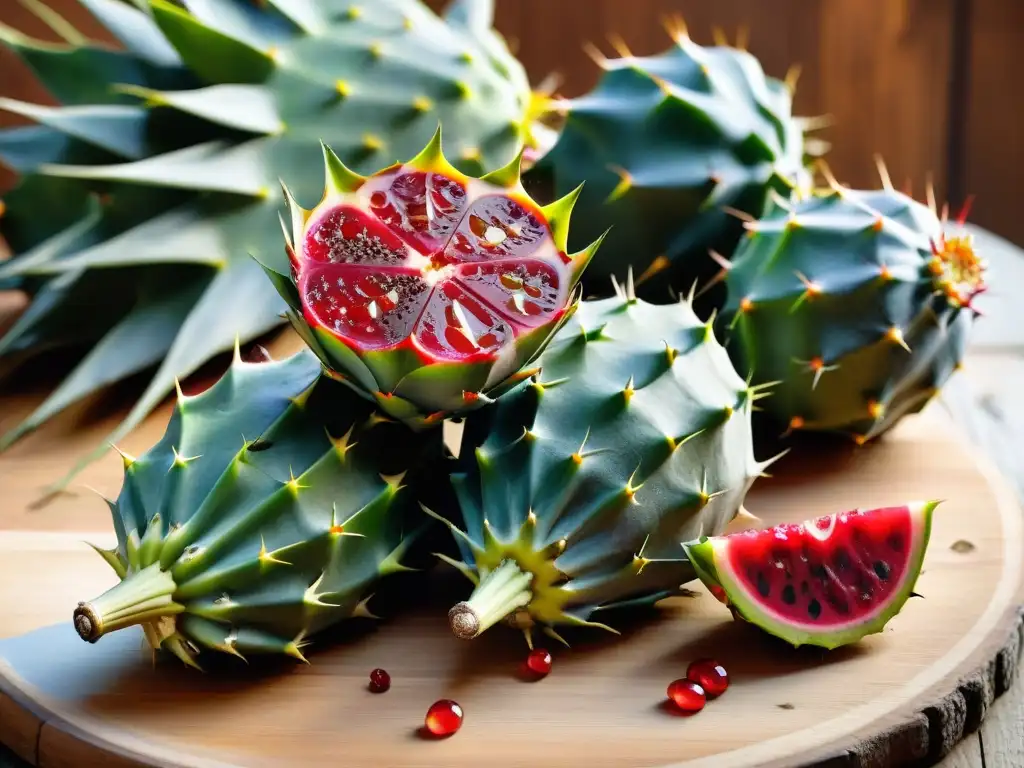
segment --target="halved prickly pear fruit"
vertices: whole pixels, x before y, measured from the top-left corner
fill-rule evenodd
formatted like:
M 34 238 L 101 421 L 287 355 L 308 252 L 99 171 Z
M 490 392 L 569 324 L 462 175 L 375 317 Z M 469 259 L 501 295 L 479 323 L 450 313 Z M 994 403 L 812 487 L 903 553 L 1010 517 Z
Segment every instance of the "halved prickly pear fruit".
M 811 645 L 832 649 L 880 631 L 899 612 L 912 593 L 922 565 L 930 534 L 932 513 L 939 502 L 931 501 L 875 509 L 846 511 L 797 524 L 784 524 L 763 530 L 751 530 L 725 536 L 705 537 L 682 545 L 704 585 L 738 617 L 796 646 Z
M 579 295 L 577 284 L 598 243 L 572 256 L 566 253 L 569 216 L 579 190 L 542 209 L 531 199 L 520 184 L 520 155 L 510 165 L 477 179 L 462 174 L 444 159 L 440 128 L 428 146 L 414 158 L 365 178 L 352 172 L 325 146 L 327 184 L 323 199 L 311 210 L 305 210 L 288 195 L 293 227 L 287 250 L 291 261 L 293 286 L 278 285 L 292 306 L 292 322 L 329 369 L 379 404 L 383 411 L 416 427 L 478 407 L 530 374 L 522 372 L 574 311 Z

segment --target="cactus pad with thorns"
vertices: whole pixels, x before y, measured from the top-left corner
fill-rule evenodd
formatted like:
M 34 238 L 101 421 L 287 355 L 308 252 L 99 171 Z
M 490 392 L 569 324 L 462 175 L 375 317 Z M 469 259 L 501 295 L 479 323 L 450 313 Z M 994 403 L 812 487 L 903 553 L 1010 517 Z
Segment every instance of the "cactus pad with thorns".
M 354 616 L 368 616 L 367 602 L 380 578 L 407 568 L 400 561 L 425 525 L 416 500 L 427 500 L 422 480 L 443 471 L 441 429 L 413 434 L 400 424 L 383 419 L 367 401 L 322 373 L 322 366 L 309 350 L 280 361 L 245 363 L 238 356 L 226 374 L 209 389 L 193 397 L 180 396 L 163 439 L 138 459 L 126 456 L 122 493 L 110 504 L 118 545 L 113 551 L 98 550 L 122 579 L 112 589 L 75 609 L 73 622 L 81 638 L 93 642 L 118 629 L 140 624 L 152 648 L 170 652 L 191 666 L 199 666 L 202 652 L 221 652 L 245 658 L 262 654 L 287 654 L 303 661 L 302 647 L 323 629 Z
M 737 370 L 757 384 L 772 385 L 761 406 L 778 434 L 807 430 L 844 433 L 860 444 L 889 430 L 904 415 L 920 411 L 961 363 L 977 310 L 973 301 L 985 288 L 985 264 L 973 248 L 969 233 L 947 231 L 945 212 L 939 216 L 931 189 L 927 206 L 892 188 L 882 165 L 884 188 L 867 191 L 847 189 L 833 182 L 831 188 L 784 205 L 779 203 L 760 220 L 747 222 L 747 236 L 722 274 L 728 296 L 718 322 Z
M 468 416 L 454 486 L 465 527 L 451 525 L 462 560 L 448 560 L 476 585 L 470 597 L 452 608 L 449 618 L 454 634 L 468 640 L 501 620 L 526 631 L 528 640 L 535 625 L 557 639 L 560 624 L 612 628 L 600 620 L 610 608 L 654 603 L 696 576 L 681 549 L 682 540 L 721 531 L 737 515 L 750 485 L 766 466 L 754 460 L 750 409 L 758 394 L 738 375 L 707 324 L 700 322 L 687 303 L 657 306 L 635 298 L 629 285 L 615 297 L 584 303 L 540 358 L 541 371 L 492 405 Z
M 172 391 L 175 376 L 183 380 L 217 355 L 230 352 L 236 335 L 246 344 L 280 325 L 285 305 L 251 256 L 271 261 L 287 275 L 277 222 L 282 178 L 298 197 L 312 197 L 322 190 L 322 139 L 354 170 L 369 173 L 419 151 L 442 122 L 452 164 L 475 175 L 508 164 L 531 138 L 535 103 L 525 71 L 492 28 L 493 0 L 455 1 L 443 19 L 418 0 L 269 0 L 81 0 L 122 46 L 116 50 L 75 33 L 41 2 L 27 3 L 68 39 L 60 44 L 38 42 L 0 23 L 0 42 L 23 59 L 62 106 L 0 99 L 0 111 L 22 115 L 38 124 L 0 130 L 0 162 L 21 174 L 20 184 L 7 195 L 0 230 L 15 256 L 0 267 L 0 286 L 19 286 L 33 295 L 32 305 L 0 340 L 0 359 L 7 363 L 69 345 L 89 351 L 78 366 L 28 418 L 0 438 L 0 450 L 82 398 L 138 373 L 149 375 L 149 386 L 110 441 L 118 442 Z
M 656 56 L 636 57 L 618 40 L 619 59 L 607 59 L 596 50 L 591 53 L 604 72 L 594 91 L 564 103 L 565 119 L 558 141 L 527 175 L 552 181 L 555 194 L 562 195 L 587 180 L 577 205 L 582 214 L 572 236 L 583 243 L 611 224 L 608 240 L 584 276 L 585 297 L 608 295 L 609 275 L 622 280 L 632 266 L 640 297 L 661 304 L 715 274 L 708 250 L 730 255 L 743 231 L 739 222 L 727 212 L 731 208 L 759 217 L 772 190 L 785 195 L 810 181 L 803 162 L 812 145 L 804 139 L 805 124 L 791 115 L 793 78 L 788 83 L 766 76 L 758 60 L 747 51 L 724 44 L 705 48 L 691 40 L 682 26 L 671 30 L 677 45 Z

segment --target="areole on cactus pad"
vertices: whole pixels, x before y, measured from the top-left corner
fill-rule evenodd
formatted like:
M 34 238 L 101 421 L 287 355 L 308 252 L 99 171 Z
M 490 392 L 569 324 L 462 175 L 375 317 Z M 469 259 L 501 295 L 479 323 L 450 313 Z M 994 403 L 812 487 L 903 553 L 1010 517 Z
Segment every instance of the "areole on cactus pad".
M 763 530 L 749 530 L 725 536 L 707 537 L 682 544 L 685 552 L 705 586 L 738 617 L 796 646 L 811 645 L 832 649 L 880 631 L 900 611 L 912 593 L 919 575 L 930 536 L 932 514 L 939 501 L 929 501 L 874 509 L 845 511 L 796 524 L 783 524 Z
M 431 142 L 414 158 L 364 178 L 348 169 L 328 147 L 324 147 L 327 184 L 322 200 L 311 210 L 303 209 L 286 190 L 293 228 L 286 247 L 291 263 L 290 280 L 268 268 L 267 272 L 291 307 L 289 316 L 295 328 L 333 374 L 377 402 L 382 410 L 416 428 L 480 406 L 530 374 L 523 368 L 538 356 L 553 335 L 575 311 L 579 298 L 578 280 L 601 241 L 573 255 L 566 254 L 569 217 L 579 190 L 543 208 L 535 204 L 520 183 L 521 152 L 510 164 L 480 178 L 467 177 L 449 164 L 442 153 L 440 125 Z

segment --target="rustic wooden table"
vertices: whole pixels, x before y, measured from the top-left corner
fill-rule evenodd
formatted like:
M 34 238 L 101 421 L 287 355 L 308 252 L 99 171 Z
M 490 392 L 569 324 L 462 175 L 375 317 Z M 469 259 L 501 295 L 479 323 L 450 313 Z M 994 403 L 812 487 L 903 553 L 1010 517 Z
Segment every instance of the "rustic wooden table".
M 944 394 L 944 401 L 978 446 L 994 460 L 1024 500 L 1024 454 L 1019 447 L 1024 439 L 1024 401 L 1021 391 L 1024 386 L 1024 305 L 1015 295 L 1015 287 L 1024 286 L 1024 251 L 984 231 L 975 230 L 978 249 L 990 260 L 992 286 L 985 317 L 978 325 L 964 373 Z M 1016 684 L 993 704 L 979 730 L 965 738 L 939 766 L 946 768 L 1024 768 L 1024 676 L 1018 675 Z
M 942 401 L 963 428 L 966 437 L 991 458 L 1011 481 L 1020 496 L 1024 500 L 1024 454 L 1015 448 L 1024 441 L 1024 403 L 1018 404 L 1018 391 L 1024 383 L 1024 307 L 1012 293 L 1013 285 L 1024 285 L 1024 251 L 983 231 L 975 230 L 978 249 L 990 260 L 993 288 L 986 304 L 986 317 L 978 326 L 964 373 L 952 380 L 943 392 Z M 938 764 L 942 768 L 1024 768 L 1024 675 L 1018 675 L 1015 685 L 994 703 L 978 730 L 968 736 Z M 29 768 L 26 764 L 0 745 L 0 768 Z

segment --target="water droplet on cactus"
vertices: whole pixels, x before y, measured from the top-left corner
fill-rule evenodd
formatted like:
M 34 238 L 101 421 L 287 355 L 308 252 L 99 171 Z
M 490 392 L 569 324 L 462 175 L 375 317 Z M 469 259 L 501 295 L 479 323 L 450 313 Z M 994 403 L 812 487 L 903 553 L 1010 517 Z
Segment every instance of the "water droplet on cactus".
M 384 670 L 379 667 L 371 671 L 370 676 L 369 691 L 376 693 L 382 693 L 390 689 L 391 680 L 390 675 Z
M 706 701 L 706 695 L 702 686 L 688 679 L 679 679 L 672 682 L 667 689 L 668 697 L 679 710 L 688 713 L 696 713 L 704 708 Z
M 686 674 L 687 679 L 699 685 L 703 690 L 707 698 L 715 698 L 723 694 L 728 687 L 729 683 L 728 673 L 720 663 L 710 658 L 702 658 L 694 661 L 688 666 Z
M 530 671 L 538 675 L 544 676 L 550 673 L 552 666 L 552 655 L 546 650 L 537 648 L 531 651 L 527 658 L 527 666 Z
M 463 711 L 460 705 L 453 700 L 441 699 L 430 706 L 425 718 L 425 726 L 428 731 L 435 736 L 448 736 L 455 733 L 461 727 L 463 719 Z

